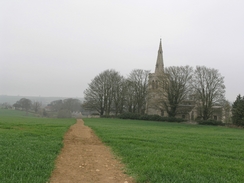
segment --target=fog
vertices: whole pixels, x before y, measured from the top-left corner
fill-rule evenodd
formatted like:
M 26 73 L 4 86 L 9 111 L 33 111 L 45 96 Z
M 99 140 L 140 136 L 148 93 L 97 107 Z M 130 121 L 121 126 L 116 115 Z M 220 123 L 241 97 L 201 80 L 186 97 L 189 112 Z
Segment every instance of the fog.
M 133 1 L 126 0 L 120 1 L 105 0 L 101 1 L 92 1 L 84 0 L 80 1 L 56 0 L 52 1 L 44 0 L 21 0 L 0 1 L 0 95 L 43 96 L 72 97 L 83 97 L 83 92 L 94 77 L 106 69 L 114 69 L 126 77 L 134 69 L 142 69 L 154 71 L 160 37 L 162 38 L 164 59 L 164 66 L 190 65 L 194 67 L 198 65 L 203 65 L 217 69 L 225 78 L 226 98 L 233 102 L 238 94 L 244 95 L 244 87 L 243 83 L 244 73 L 244 10 L 244 1 L 232 0 L 197 1 L 193 0 L 186 1 L 172 0 L 141 1 L 137 0 Z

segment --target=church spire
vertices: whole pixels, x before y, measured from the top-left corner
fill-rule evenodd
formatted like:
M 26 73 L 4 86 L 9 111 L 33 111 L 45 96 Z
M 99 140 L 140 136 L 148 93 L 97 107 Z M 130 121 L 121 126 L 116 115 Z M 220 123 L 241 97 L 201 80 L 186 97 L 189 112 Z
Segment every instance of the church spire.
M 164 69 L 163 56 L 162 46 L 161 39 L 160 40 L 159 48 L 158 52 L 156 64 L 155 70 L 155 74 L 160 74 L 164 73 Z

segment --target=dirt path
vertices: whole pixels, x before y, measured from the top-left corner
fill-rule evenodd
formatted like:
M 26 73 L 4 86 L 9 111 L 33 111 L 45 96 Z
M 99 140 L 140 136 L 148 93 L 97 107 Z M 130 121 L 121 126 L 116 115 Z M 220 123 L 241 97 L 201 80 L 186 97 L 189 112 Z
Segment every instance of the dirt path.
M 89 127 L 85 126 L 83 120 L 79 119 L 76 124 L 70 127 L 64 138 L 64 146 L 61 152 L 56 161 L 56 167 L 52 174 L 50 181 L 52 183 L 133 183 L 133 179 L 125 175 L 122 170 L 122 166 L 113 156 L 110 151 L 108 147 L 104 146 L 102 143 Z

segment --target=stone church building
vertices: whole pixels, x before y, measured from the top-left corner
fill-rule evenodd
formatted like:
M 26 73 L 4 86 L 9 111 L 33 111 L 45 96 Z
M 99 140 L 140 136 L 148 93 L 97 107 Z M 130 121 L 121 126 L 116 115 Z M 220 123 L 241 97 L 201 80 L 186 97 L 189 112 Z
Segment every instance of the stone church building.
M 152 115 L 156 114 L 158 115 L 167 117 L 168 116 L 167 112 L 164 107 L 163 102 L 163 101 L 167 101 L 166 98 L 165 88 L 168 87 L 168 79 L 167 81 L 168 76 L 167 75 L 164 71 L 164 67 L 163 52 L 161 40 L 160 41 L 158 52 L 155 69 L 155 72 L 149 74 L 148 87 L 148 91 L 146 107 L 146 114 Z M 198 107 L 198 103 L 194 100 L 186 100 L 181 103 L 178 108 L 176 117 L 179 118 L 183 118 L 189 121 L 194 121 L 199 118 L 199 113 L 197 109 Z M 220 121 L 224 121 L 225 117 L 224 112 L 225 114 L 223 107 L 221 106 L 213 106 L 213 110 L 212 119 Z

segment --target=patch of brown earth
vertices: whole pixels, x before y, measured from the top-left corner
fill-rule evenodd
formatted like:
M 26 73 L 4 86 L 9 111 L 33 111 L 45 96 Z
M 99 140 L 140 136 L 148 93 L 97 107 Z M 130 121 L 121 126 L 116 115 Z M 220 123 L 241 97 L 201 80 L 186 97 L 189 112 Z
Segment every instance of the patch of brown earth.
M 115 159 L 111 153 L 110 149 L 103 144 L 93 132 L 89 127 L 85 126 L 83 120 L 78 119 L 76 124 L 70 127 L 64 138 L 64 146 L 61 152 L 56 161 L 56 166 L 54 170 L 50 179 L 50 183 L 134 183 L 133 179 L 124 174 L 122 170 L 123 165 Z

